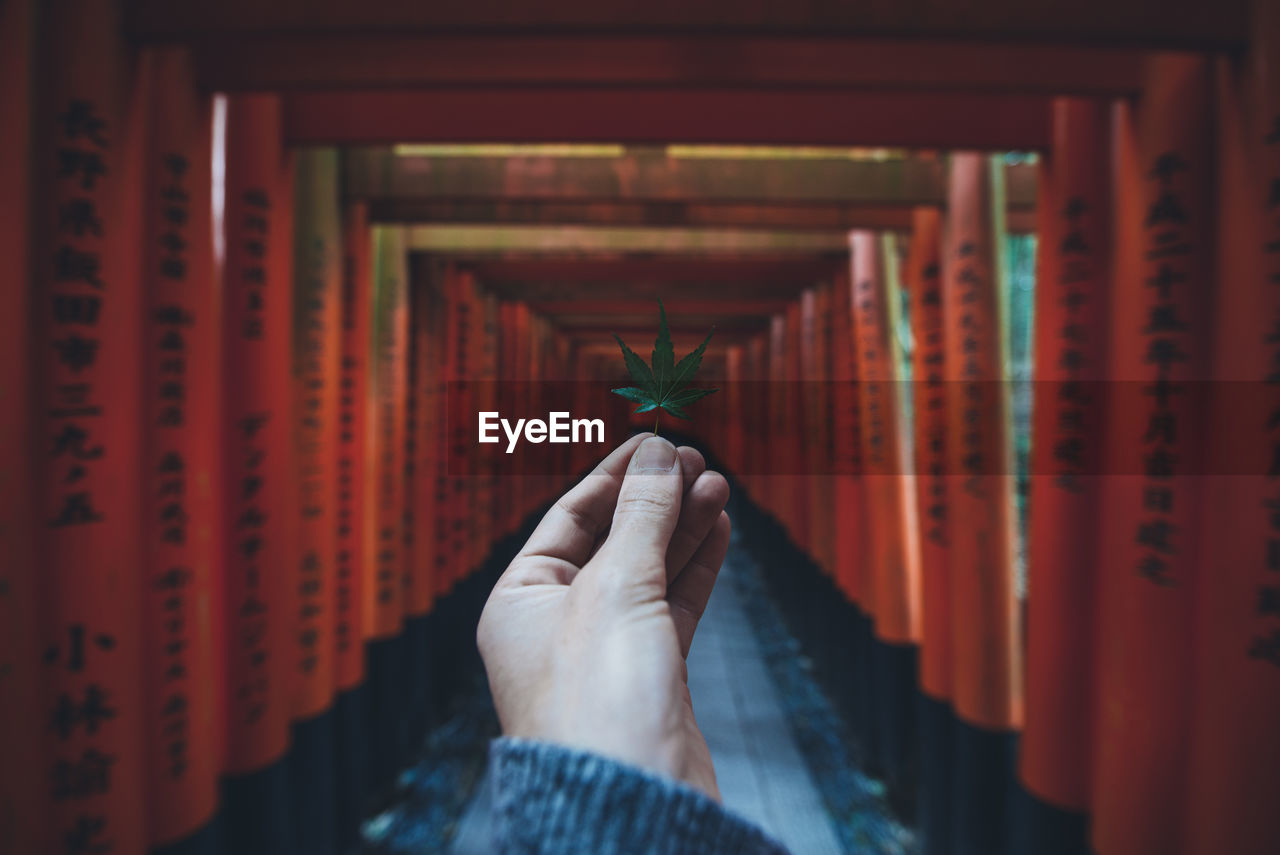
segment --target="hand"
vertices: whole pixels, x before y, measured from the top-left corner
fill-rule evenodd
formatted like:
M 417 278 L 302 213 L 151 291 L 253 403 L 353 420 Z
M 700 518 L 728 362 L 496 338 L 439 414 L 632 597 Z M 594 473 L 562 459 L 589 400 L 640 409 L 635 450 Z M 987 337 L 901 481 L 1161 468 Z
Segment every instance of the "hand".
M 479 623 L 477 640 L 505 735 L 552 742 L 611 757 L 684 782 L 718 799 L 719 795 L 709 751 L 695 719 L 687 683 L 686 656 L 729 544 L 730 522 L 724 510 L 730 490 L 723 476 L 707 470 L 702 455 L 687 446 L 677 449 L 663 438 L 636 436 L 623 444 L 553 506 L 493 589 Z

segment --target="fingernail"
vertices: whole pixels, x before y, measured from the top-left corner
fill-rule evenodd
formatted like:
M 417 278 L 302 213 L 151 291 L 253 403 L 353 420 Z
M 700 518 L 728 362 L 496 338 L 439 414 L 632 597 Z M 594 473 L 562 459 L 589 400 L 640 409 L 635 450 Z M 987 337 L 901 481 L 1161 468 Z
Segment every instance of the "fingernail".
M 650 437 L 643 441 L 636 452 L 635 461 L 636 470 L 640 472 L 656 472 L 671 471 L 677 459 L 677 451 L 674 445 L 660 437 Z

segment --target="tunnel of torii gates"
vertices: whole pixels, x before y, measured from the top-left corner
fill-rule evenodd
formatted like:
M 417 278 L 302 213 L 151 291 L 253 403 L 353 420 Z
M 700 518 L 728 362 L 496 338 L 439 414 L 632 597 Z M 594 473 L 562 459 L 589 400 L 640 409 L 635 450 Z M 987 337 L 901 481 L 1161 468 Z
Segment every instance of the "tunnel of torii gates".
M 544 387 L 572 395 L 564 410 L 606 415 L 611 444 L 640 426 L 606 392 L 621 377 L 611 331 L 646 353 L 663 295 L 680 353 L 715 324 L 704 379 L 723 387 L 683 429 L 733 478 L 739 496 L 807 558 L 775 570 L 777 595 L 807 616 L 805 638 L 879 776 L 912 797 L 925 853 L 1280 853 L 1280 194 L 1280 19 L 1274 5 L 1236 0 L 1078 0 L 1074 3 L 864 4 L 474 3 L 11 0 L 0 3 L 0 348 L 0 849 L 3 853 L 334 853 L 348 846 L 362 810 L 409 759 L 473 634 L 474 616 L 514 539 L 606 446 L 541 444 L 520 473 L 473 451 L 476 411 L 546 405 Z M 1025 546 L 1019 546 L 1002 241 L 1008 231 L 1037 234 L 1033 394 Z M 753 159 L 678 157 L 665 145 L 889 147 L 896 156 Z M 537 153 L 449 156 L 453 143 L 618 146 L 614 158 Z M 900 322 L 915 341 L 908 370 L 895 358 Z

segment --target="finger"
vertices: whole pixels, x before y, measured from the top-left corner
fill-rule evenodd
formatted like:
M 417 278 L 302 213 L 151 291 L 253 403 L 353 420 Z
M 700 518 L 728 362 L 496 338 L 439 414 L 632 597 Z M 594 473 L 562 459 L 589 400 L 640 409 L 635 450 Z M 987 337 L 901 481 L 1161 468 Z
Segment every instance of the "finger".
M 687 657 L 698 625 L 713 590 L 730 541 L 731 525 L 728 515 L 722 511 L 715 522 L 712 530 L 669 588 L 667 598 L 683 656 Z
M 680 517 L 666 554 L 667 582 L 672 582 L 690 560 L 712 529 L 721 513 L 725 509 L 729 496 L 729 485 L 723 476 L 712 470 L 701 474 L 688 489 L 683 499 Z
M 519 553 L 519 557 L 540 557 L 566 563 L 576 569 L 586 562 L 599 536 L 609 525 L 628 464 L 645 435 L 635 435 L 612 452 L 590 473 L 558 500 L 546 514 Z
M 702 454 L 694 448 L 687 446 L 680 446 L 678 450 L 682 471 L 682 479 L 686 494 L 695 483 L 698 478 L 706 469 L 706 463 Z
M 696 449 L 686 446 L 682 446 L 677 449 L 680 459 L 682 474 L 682 480 L 685 487 L 686 497 L 689 489 L 706 468 L 705 458 Z M 602 546 L 609 532 L 607 525 L 604 530 L 598 533 L 596 541 L 591 551 L 592 556 Z
M 602 556 L 606 550 L 620 559 L 618 563 L 642 572 L 651 568 L 665 591 L 665 554 L 680 515 L 682 491 L 682 471 L 677 448 L 661 437 L 649 437 L 642 442 L 632 457 L 619 493 L 608 538 L 601 550 Z M 633 581 L 646 582 L 651 580 L 635 577 Z

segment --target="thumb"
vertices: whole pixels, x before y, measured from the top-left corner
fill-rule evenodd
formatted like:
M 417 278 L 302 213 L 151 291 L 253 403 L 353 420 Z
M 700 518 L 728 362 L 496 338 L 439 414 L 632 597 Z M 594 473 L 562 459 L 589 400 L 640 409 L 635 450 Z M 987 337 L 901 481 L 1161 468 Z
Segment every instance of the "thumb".
M 650 559 L 665 577 L 665 556 L 680 515 L 682 491 L 682 471 L 677 450 L 669 441 L 659 437 L 649 437 L 642 442 L 632 456 L 622 483 L 606 545 L 612 554 L 642 565 Z

